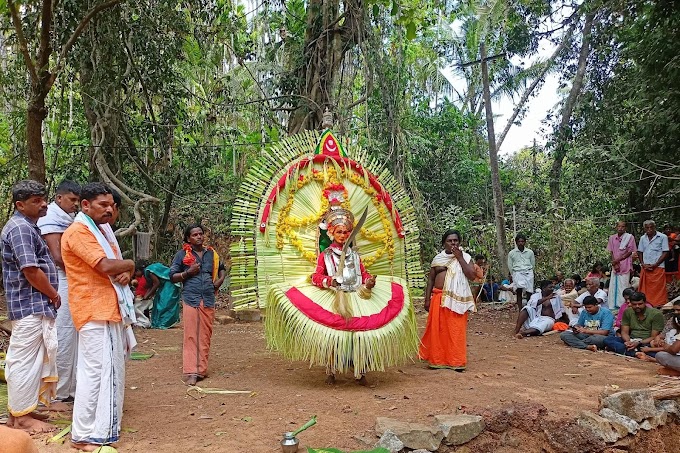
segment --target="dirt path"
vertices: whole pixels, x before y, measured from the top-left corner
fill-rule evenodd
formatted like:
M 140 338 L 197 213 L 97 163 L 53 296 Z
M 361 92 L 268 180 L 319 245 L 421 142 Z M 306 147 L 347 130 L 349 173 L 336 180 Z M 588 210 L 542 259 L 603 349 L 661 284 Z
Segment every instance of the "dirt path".
M 117 448 L 124 452 L 160 452 L 167 453 L 188 451 L 225 452 L 276 452 L 282 433 L 300 426 L 313 415 L 318 415 L 318 425 L 300 435 L 302 445 L 362 450 L 367 446 L 353 436 L 372 437 L 376 416 L 385 416 L 426 423 L 436 414 L 453 413 L 460 407 L 495 407 L 514 400 L 540 402 L 550 409 L 549 417 L 572 416 L 585 409 L 596 410 L 599 394 L 608 383 L 627 388 L 641 388 L 657 383 L 654 365 L 605 354 L 569 349 L 561 343 L 558 335 L 521 340 L 510 338 L 515 312 L 487 310 L 472 316 L 468 336 L 469 369 L 461 374 L 445 370 L 430 370 L 420 363 L 413 363 L 382 373 L 369 373 L 370 388 L 357 386 L 350 375 L 340 377 L 336 386 L 329 387 L 324 384 L 324 370 L 319 368 L 309 369 L 305 363 L 289 363 L 266 350 L 262 323 L 215 325 L 209 376 L 201 386 L 253 391 L 250 395 L 209 395 L 199 399 L 186 394 L 187 387 L 181 382 L 181 329 L 137 331 L 140 352 L 155 352 L 155 356 L 145 361 L 131 361 L 128 365 L 123 425 L 126 429 Z M 69 452 L 67 446 L 40 446 L 40 452 Z M 425 322 L 425 313 L 418 315 L 422 329 Z

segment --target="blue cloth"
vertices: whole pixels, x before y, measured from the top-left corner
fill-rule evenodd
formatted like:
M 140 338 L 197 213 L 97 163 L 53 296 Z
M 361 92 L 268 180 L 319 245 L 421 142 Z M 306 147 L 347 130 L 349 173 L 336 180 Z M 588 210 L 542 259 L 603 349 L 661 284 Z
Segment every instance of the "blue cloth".
M 8 316 L 9 320 L 18 320 L 31 315 L 43 315 L 50 318 L 56 318 L 56 310 L 48 297 L 33 287 L 26 278 L 22 270 L 29 267 L 37 267 L 45 273 L 51 285 L 56 291 L 58 287 L 58 276 L 56 267 L 45 242 L 40 235 L 40 231 L 36 224 L 16 210 L 0 233 L 0 240 L 2 244 L 2 260 L 3 282 L 6 294 Z
M 483 292 L 481 296 L 482 300 L 486 302 L 491 302 L 495 299 L 499 291 L 499 285 L 495 283 L 492 284 L 486 283 L 483 286 Z
M 156 291 L 154 298 L 151 316 L 151 328 L 166 329 L 171 327 L 179 321 L 181 286 L 179 283 L 172 283 L 170 280 L 170 269 L 160 263 L 153 263 L 145 268 L 144 273 L 148 281 L 152 281 L 151 273 L 158 278 L 160 284 Z
M 597 330 L 608 330 L 610 335 L 614 335 L 613 323 L 614 325 L 614 317 L 610 310 L 599 306 L 599 309 L 597 313 L 593 315 L 589 313 L 584 309 L 580 312 L 580 314 L 576 325 L 582 326 L 588 329 Z
M 205 249 L 202 259 L 193 251 L 192 252 L 200 266 L 200 272 L 194 276 L 190 276 L 183 282 L 182 291 L 182 299 L 185 304 L 195 308 L 199 307 L 201 301 L 203 301 L 205 307 L 210 308 L 214 306 L 215 302 L 215 290 L 212 279 L 213 267 L 213 251 Z M 173 259 L 169 274 L 170 276 L 185 271 L 190 267 L 182 262 L 187 253 L 183 250 L 179 250 Z M 220 261 L 218 271 L 226 269 Z
M 627 351 L 624 340 L 620 337 L 609 335 L 604 341 L 605 348 L 606 348 L 618 354 L 634 357 L 637 352 L 640 352 L 640 347 L 633 349 Z M 655 356 L 657 352 L 646 352 L 645 354 L 651 357 Z

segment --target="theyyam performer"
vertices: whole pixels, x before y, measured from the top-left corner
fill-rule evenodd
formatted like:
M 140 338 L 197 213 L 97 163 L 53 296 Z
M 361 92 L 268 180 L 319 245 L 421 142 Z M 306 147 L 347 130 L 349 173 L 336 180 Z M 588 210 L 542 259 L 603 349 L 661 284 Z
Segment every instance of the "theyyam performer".
M 366 385 L 366 373 L 382 371 L 415 358 L 418 345 L 417 327 L 409 289 L 422 283 L 415 215 L 406 194 L 388 174 L 380 169 L 380 178 L 349 156 L 330 131 L 324 131 L 313 154 L 305 154 L 304 148 L 314 139 L 312 133 L 302 139 L 294 136 L 270 151 L 269 162 L 290 159 L 288 166 L 275 168 L 264 161 L 240 192 L 231 227 L 245 238 L 232 246 L 232 282 L 257 282 L 255 287 L 236 287 L 236 309 L 247 302 L 266 309 L 265 332 L 268 346 L 285 357 L 325 368 L 327 384 L 333 384 L 340 373 L 351 372 L 359 384 Z M 251 194 L 259 191 L 266 196 L 256 201 Z M 248 300 L 254 289 L 260 298 Z M 388 193 L 383 184 L 388 184 L 395 195 Z M 255 257 L 256 267 L 247 266 Z

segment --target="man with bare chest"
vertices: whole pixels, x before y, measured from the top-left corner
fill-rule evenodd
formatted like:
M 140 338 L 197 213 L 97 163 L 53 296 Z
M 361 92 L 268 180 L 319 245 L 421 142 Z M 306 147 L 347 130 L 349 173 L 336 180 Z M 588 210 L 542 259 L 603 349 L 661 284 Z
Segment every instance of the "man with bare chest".
M 550 281 L 542 282 L 541 289 L 541 293 L 534 293 L 529 300 L 527 304 L 519 313 L 514 333 L 516 338 L 520 339 L 526 337 L 539 335 L 551 330 L 556 320 L 562 316 L 562 305 L 559 296 L 554 293 L 554 286 Z

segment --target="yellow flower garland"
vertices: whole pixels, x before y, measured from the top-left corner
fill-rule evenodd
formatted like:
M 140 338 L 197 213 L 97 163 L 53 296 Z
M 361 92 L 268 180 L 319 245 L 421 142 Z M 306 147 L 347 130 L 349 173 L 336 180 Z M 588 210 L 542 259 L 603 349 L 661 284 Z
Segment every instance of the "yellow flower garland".
M 326 168 L 322 171 L 312 171 L 310 175 L 301 175 L 295 185 L 290 188 L 287 201 L 279 213 L 276 229 L 276 238 L 277 248 L 282 249 L 285 243 L 285 238 L 288 237 L 289 243 L 295 247 L 305 259 L 315 264 L 317 260 L 317 253 L 305 249 L 297 233 L 294 229 L 314 224 L 320 222 L 330 206 L 327 198 L 323 197 L 320 208 L 315 214 L 297 219 L 289 216 L 294 202 L 296 192 L 310 182 L 315 181 L 325 185 L 330 184 L 336 185 L 341 183 L 342 176 L 346 178 L 356 185 L 362 188 L 371 198 L 372 202 L 380 217 L 383 230 L 381 234 L 362 227 L 360 232 L 366 239 L 372 242 L 381 242 L 385 245 L 371 256 L 362 258 L 365 267 L 370 267 L 387 252 L 388 258 L 391 262 L 395 255 L 394 241 L 390 233 L 391 221 L 385 207 L 379 198 L 375 189 L 371 187 L 366 178 L 361 176 L 341 166 L 339 175 L 335 168 Z M 349 199 L 340 204 L 344 208 L 349 209 Z

